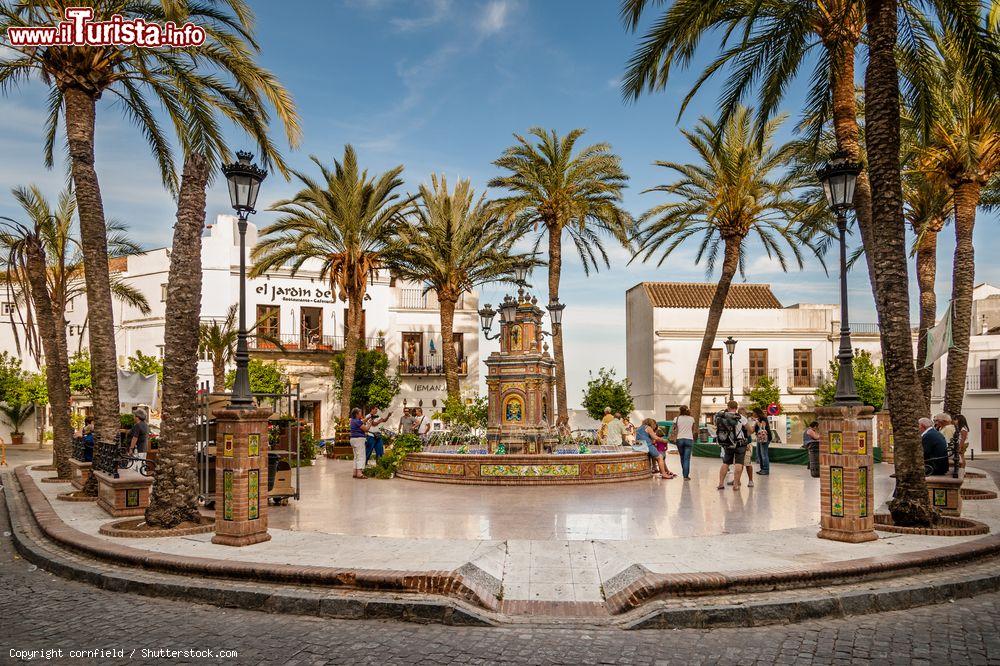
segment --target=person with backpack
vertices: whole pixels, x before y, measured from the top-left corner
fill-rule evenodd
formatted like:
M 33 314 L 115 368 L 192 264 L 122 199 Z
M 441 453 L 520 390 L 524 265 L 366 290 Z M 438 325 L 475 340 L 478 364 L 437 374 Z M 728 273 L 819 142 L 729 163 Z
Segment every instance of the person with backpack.
M 755 425 L 754 436 L 757 446 L 759 468 L 758 473 L 762 475 L 769 475 L 769 446 L 773 439 L 773 434 L 767 417 L 759 407 L 753 410 Z
M 725 487 L 725 480 L 731 466 L 734 466 L 734 477 L 733 488 L 735 492 L 741 488 L 741 480 L 747 448 L 747 440 L 745 423 L 738 411 L 738 404 L 734 399 L 727 403 L 727 409 L 716 414 L 714 418 L 716 429 L 716 439 L 723 452 L 723 460 L 719 475 L 719 482 L 717 488 L 722 491 Z

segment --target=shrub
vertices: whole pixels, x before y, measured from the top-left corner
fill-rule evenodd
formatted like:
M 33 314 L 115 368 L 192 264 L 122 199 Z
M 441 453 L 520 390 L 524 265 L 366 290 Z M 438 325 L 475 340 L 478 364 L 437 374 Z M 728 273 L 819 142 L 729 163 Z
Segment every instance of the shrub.
M 388 356 L 382 351 L 375 349 L 359 349 L 357 356 L 354 381 L 351 393 L 351 405 L 365 409 L 374 406 L 380 409 L 385 409 L 390 405 L 394 397 L 399 393 L 401 381 L 398 372 L 389 372 Z M 331 363 L 334 378 L 334 382 L 339 398 L 343 379 L 343 355 L 337 355 Z
M 249 380 L 251 392 L 257 394 L 282 394 L 286 392 L 285 379 L 277 363 L 268 363 L 255 358 L 249 360 L 248 368 Z M 226 388 L 231 390 L 235 380 L 235 369 L 227 373 L 225 379 Z
M 885 400 L 885 370 L 882 364 L 876 365 L 870 352 L 860 349 L 856 349 L 852 365 L 857 393 L 863 404 L 873 407 L 877 411 L 881 409 Z M 830 377 L 816 391 L 816 405 L 821 406 L 831 405 L 834 400 L 839 372 L 839 361 L 834 360 L 830 362 Z
M 632 412 L 634 408 L 634 404 L 630 391 L 630 384 L 627 378 L 617 380 L 614 368 L 608 369 L 601 367 L 596 377 L 590 372 L 590 379 L 585 390 L 582 405 L 587 411 L 591 418 L 599 420 L 603 417 L 605 408 L 610 408 L 612 413 L 619 413 L 626 415 Z
M 396 437 L 391 448 L 381 457 L 375 466 L 365 468 L 364 472 L 365 476 L 383 479 L 387 479 L 392 477 L 407 454 L 422 451 L 423 444 L 419 437 L 410 433 Z
M 749 392 L 747 396 L 749 399 L 749 407 L 751 410 L 759 408 L 766 413 L 769 405 L 774 403 L 780 406 L 781 391 L 776 382 L 770 377 L 765 375 L 758 378 L 756 384 Z

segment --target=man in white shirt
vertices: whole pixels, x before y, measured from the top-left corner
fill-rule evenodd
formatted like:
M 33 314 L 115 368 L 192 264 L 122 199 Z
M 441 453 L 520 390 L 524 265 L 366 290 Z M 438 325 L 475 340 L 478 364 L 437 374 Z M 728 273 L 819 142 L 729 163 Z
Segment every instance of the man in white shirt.
M 384 417 L 379 417 L 379 409 L 373 405 L 365 419 L 369 426 L 366 441 L 366 450 L 365 463 L 366 465 L 373 452 L 375 453 L 376 464 L 384 453 L 384 444 L 381 431 L 381 424 L 387 422 L 392 413 L 391 412 Z

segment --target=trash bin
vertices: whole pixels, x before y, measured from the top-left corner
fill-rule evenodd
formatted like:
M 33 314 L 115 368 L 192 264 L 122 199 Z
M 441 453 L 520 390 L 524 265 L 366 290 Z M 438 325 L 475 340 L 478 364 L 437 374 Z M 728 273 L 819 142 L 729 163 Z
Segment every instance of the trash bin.
M 277 468 L 280 459 L 280 455 L 271 453 L 268 453 L 268 490 L 269 494 L 273 490 Z
M 809 462 L 809 470 L 812 477 L 816 478 L 820 478 L 819 449 L 819 442 L 812 442 L 807 445 L 807 447 Z

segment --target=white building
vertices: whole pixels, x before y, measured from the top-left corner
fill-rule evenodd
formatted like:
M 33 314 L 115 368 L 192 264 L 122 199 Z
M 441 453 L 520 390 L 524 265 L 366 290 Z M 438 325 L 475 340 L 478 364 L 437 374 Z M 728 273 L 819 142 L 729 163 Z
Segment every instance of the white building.
M 976 286 L 973 292 L 972 323 L 965 393 L 962 410 L 969 423 L 970 431 L 970 448 L 977 452 L 998 452 L 998 419 L 1000 415 L 1000 384 L 998 380 L 998 364 L 1000 357 L 1000 288 L 985 283 Z M 947 355 L 935 362 L 932 392 L 932 407 L 935 412 L 943 411 L 945 379 L 947 368 Z
M 734 397 L 742 403 L 759 378 L 769 376 L 781 389 L 781 403 L 787 418 L 779 419 L 777 429 L 783 440 L 801 430 L 801 417 L 813 411 L 815 390 L 824 380 L 839 345 L 839 306 L 818 304 L 781 305 L 767 284 L 732 284 L 707 367 L 702 407 L 705 417 L 723 409 L 729 395 L 731 373 Z M 674 416 L 679 406 L 690 401 L 691 382 L 702 343 L 710 304 L 716 288 L 715 283 L 683 283 L 643 282 L 626 291 L 627 373 L 638 413 L 660 419 Z M 852 323 L 852 346 L 870 351 L 876 359 L 882 358 L 877 324 Z M 730 335 L 737 340 L 731 366 L 723 342 Z
M 279 363 L 289 380 L 300 387 L 302 401 L 300 416 L 309 420 L 323 437 L 330 436 L 339 408 L 332 382 L 331 359 L 344 348 L 346 302 L 337 299 L 328 282 L 318 279 L 318 266 L 310 260 L 293 277 L 288 270 L 275 270 L 260 278 L 247 280 L 247 323 L 259 322 L 257 332 L 280 340 L 284 350 L 253 335 L 250 340 L 251 356 Z M 373 279 L 364 303 L 364 333 L 367 346 L 385 349 L 391 369 L 401 371 L 401 391 L 390 408 L 394 413 L 392 426 L 402 412 L 402 405 L 423 406 L 428 416 L 441 406 L 446 395 L 441 348 L 440 320 L 436 296 L 419 285 L 400 281 L 381 270 Z M 152 311 L 146 316 L 133 307 L 115 303 L 116 347 L 120 366 L 137 351 L 163 356 L 165 300 L 170 249 L 162 248 L 112 262 L 112 269 L 146 296 Z M 202 237 L 202 288 L 201 321 L 224 320 L 230 306 L 239 300 L 239 239 L 235 217 L 221 214 L 214 225 L 208 225 Z M 478 296 L 468 292 L 460 299 L 454 322 L 463 393 L 472 395 L 478 388 Z M 85 327 L 86 303 L 74 303 L 66 316 L 70 352 L 87 348 Z M 10 324 L 0 327 L 0 349 L 16 353 Z M 199 362 L 199 378 L 212 384 L 212 364 L 206 360 Z M 257 242 L 257 228 L 249 224 L 246 242 L 248 258 Z M 31 359 L 24 359 L 26 369 L 34 369 Z

